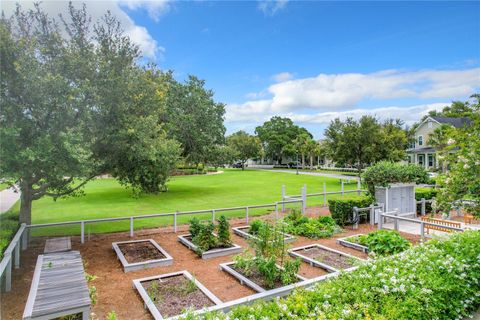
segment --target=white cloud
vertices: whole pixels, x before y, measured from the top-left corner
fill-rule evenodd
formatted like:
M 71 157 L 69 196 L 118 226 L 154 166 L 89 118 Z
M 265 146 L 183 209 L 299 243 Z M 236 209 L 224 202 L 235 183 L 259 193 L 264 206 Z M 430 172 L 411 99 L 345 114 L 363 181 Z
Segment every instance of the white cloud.
M 257 8 L 261 11 L 267 16 L 272 16 L 276 14 L 279 11 L 285 8 L 289 0 L 260 0 L 259 2 L 258 0 L 258 4 Z
M 152 18 L 158 17 L 169 8 L 167 1 L 162 1 L 158 2 L 154 1 L 112 1 L 85 1 L 88 13 L 92 16 L 92 22 L 99 20 L 108 10 L 118 19 L 127 35 L 129 35 L 134 43 L 138 45 L 144 56 L 151 58 L 156 58 L 157 54 L 161 54 L 166 50 L 159 46 L 157 42 L 151 35 L 145 27 L 136 24 L 121 7 L 123 5 L 133 10 L 144 7 Z M 41 6 L 51 17 L 57 17 L 61 13 L 64 17 L 68 17 L 68 2 L 52 1 L 42 1 Z M 16 1 L 2 1 L 2 9 L 8 17 L 15 11 Z M 22 8 L 27 9 L 33 8 L 33 1 L 20 1 Z M 73 1 L 74 6 L 78 8 L 82 5 L 83 1 Z
M 283 72 L 276 74 L 272 76 L 272 79 L 276 82 L 284 82 L 293 79 L 293 74 L 292 74 L 288 72 Z
M 140 0 L 119 0 L 120 6 L 126 6 L 128 9 L 133 10 L 145 9 L 148 13 L 149 17 L 158 22 L 161 15 L 167 12 L 170 8 L 170 4 L 168 0 L 146 0 L 148 1 Z

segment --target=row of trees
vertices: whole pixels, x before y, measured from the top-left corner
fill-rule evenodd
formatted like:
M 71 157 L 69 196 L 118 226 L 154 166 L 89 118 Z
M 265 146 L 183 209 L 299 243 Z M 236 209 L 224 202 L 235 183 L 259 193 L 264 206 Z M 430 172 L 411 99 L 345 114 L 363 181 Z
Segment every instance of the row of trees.
M 109 12 L 99 21 L 93 24 L 84 7 L 77 9 L 70 3 L 68 17 L 50 18 L 37 3 L 34 10 L 25 11 L 19 6 L 12 17 L 2 16 L 0 20 L 0 34 L 1 76 L 0 83 L 2 110 L 0 117 L 1 153 L 0 174 L 19 186 L 21 193 L 20 222 L 31 223 L 31 202 L 45 196 L 57 197 L 78 195 L 86 182 L 101 174 L 108 173 L 135 191 L 156 192 L 162 191 L 170 174 L 181 157 L 192 163 L 207 162 L 217 145 L 223 144 L 225 131 L 223 120 L 226 106 L 213 100 L 213 92 L 204 88 L 204 82 L 192 76 L 184 83 L 176 82 L 171 72 L 162 72 L 155 65 L 138 63 L 141 56 L 138 48 L 124 33 L 118 21 Z

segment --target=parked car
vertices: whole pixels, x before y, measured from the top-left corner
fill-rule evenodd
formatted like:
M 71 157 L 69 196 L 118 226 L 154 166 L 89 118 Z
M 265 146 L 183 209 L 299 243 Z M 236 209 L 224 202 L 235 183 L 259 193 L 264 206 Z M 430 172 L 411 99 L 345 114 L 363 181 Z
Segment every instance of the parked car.
M 232 168 L 241 168 L 243 167 L 243 163 L 240 161 L 238 162 L 237 162 L 233 164 L 232 163 Z M 245 166 L 246 168 L 246 165 Z
M 288 163 L 288 167 L 291 168 L 297 168 L 298 165 L 299 169 L 302 165 L 303 164 L 299 161 L 295 162 L 292 162 Z

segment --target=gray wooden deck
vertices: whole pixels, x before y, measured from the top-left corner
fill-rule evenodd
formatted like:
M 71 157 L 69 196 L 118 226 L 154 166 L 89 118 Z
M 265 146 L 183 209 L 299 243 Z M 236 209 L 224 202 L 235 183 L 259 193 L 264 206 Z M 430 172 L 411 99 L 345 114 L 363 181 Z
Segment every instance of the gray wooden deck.
M 58 238 L 47 239 L 45 245 L 44 252 L 45 254 L 50 253 L 61 252 L 70 251 L 71 249 L 71 238 L 69 237 L 56 237 Z
M 37 263 L 34 274 L 31 287 L 24 313 L 23 319 L 51 319 L 62 316 L 81 313 L 84 320 L 89 318 L 91 300 L 90 299 L 81 256 L 78 251 L 68 251 L 70 252 L 54 253 L 38 256 Z

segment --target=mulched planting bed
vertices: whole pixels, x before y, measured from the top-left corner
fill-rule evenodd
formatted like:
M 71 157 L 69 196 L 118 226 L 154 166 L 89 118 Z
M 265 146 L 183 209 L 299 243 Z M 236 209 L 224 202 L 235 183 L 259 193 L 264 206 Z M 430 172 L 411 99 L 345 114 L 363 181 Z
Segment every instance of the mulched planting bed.
M 242 248 L 233 242 L 230 246 L 219 245 L 201 253 L 201 259 L 207 259 L 216 258 L 222 256 L 230 255 L 235 254 L 241 252 Z M 178 236 L 178 241 L 180 241 L 183 245 L 187 246 L 190 250 L 195 251 L 197 250 L 197 246 L 193 243 L 191 234 Z
M 252 234 L 250 231 L 250 226 L 243 226 L 239 227 L 234 227 L 233 230 L 235 234 L 243 238 L 247 239 L 252 238 L 256 238 L 256 234 Z M 283 235 L 284 241 L 287 242 L 291 242 L 295 240 L 296 240 L 295 237 L 289 234 L 281 232 L 282 231 L 276 231 Z
M 209 307 L 215 305 L 204 292 L 203 292 L 194 284 L 182 275 L 177 275 L 177 276 L 142 282 L 143 286 L 151 298 L 155 297 L 154 303 L 160 313 L 164 318 L 179 315 L 187 309 L 193 309 L 197 310 L 205 307 Z M 156 289 L 152 289 L 152 286 L 156 286 Z
M 130 263 L 141 262 L 153 260 L 163 259 L 168 258 L 160 252 L 151 242 L 147 241 L 141 241 L 143 242 L 122 243 L 118 245 L 126 260 Z
M 268 290 L 273 289 L 275 289 L 284 286 L 280 281 L 275 282 L 273 288 L 268 288 L 264 277 L 258 270 L 254 269 L 252 270 L 252 274 L 249 276 L 245 275 L 243 271 L 240 269 L 235 267 L 235 265 L 232 265 L 231 268 L 245 277 L 261 287 Z M 300 280 L 296 281 L 300 283 Z
M 296 252 L 308 257 L 317 261 L 333 267 L 337 269 L 346 269 L 355 266 L 355 264 L 352 258 L 335 253 L 335 252 L 323 249 L 320 247 L 312 247 L 308 248 L 296 251 Z

